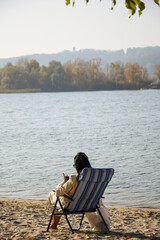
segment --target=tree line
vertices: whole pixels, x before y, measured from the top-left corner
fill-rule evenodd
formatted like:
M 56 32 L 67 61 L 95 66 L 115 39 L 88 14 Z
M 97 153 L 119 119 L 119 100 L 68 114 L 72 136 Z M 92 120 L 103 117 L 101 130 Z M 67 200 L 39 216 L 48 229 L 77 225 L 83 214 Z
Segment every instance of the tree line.
M 106 90 L 114 90 L 133 89 L 148 88 L 153 87 L 160 88 L 160 84 L 158 83 L 155 85 L 151 83 L 155 81 L 160 79 L 160 64 L 157 64 L 155 68 L 155 75 L 152 77 L 149 76 L 146 68 L 140 66 L 136 63 L 131 63 L 123 64 L 119 62 L 111 63 L 102 69 L 100 59 L 96 59 L 88 61 L 81 60 L 77 59 L 73 61 L 69 61 L 63 64 L 57 61 L 52 61 L 46 66 L 40 66 L 39 62 L 33 59 L 32 58 L 29 62 L 27 58 L 22 58 L 14 65 L 8 62 L 4 67 L 0 69 L 0 90 L 40 89 L 40 91 L 44 92 L 48 91 L 52 92 L 65 91 L 83 91 Z

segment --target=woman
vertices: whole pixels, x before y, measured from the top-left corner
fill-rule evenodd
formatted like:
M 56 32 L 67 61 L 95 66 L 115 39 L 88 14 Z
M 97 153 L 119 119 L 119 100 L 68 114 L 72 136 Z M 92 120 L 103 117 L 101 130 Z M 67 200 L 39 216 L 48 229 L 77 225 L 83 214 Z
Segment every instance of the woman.
M 77 174 L 78 175 L 72 175 L 68 178 L 70 179 L 68 181 L 66 177 L 63 172 L 63 182 L 57 186 L 56 192 L 50 192 L 48 198 L 48 199 L 51 205 L 52 204 L 55 202 L 56 198 L 57 197 L 61 197 L 61 201 L 63 208 L 65 208 L 67 207 L 70 200 L 67 198 L 63 197 L 63 195 L 68 195 L 66 196 L 72 197 L 77 186 L 79 177 L 81 172 L 83 169 L 84 168 L 91 168 L 91 165 L 86 154 L 81 152 L 79 152 L 74 158 L 74 165 L 72 165 L 76 168 Z M 55 229 L 57 229 L 57 226 L 59 222 L 61 216 L 57 215 L 54 215 L 51 223 L 50 228 Z

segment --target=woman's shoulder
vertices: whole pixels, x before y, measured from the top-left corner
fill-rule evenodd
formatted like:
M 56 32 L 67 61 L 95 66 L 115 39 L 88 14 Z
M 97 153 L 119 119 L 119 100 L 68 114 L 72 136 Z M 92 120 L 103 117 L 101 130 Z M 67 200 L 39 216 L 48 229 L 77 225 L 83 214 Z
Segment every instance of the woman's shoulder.
M 69 177 L 69 181 L 71 179 L 73 181 L 77 180 L 77 175 L 70 175 Z
M 77 183 L 78 182 L 77 177 L 77 175 L 70 175 L 69 177 L 69 181 L 73 183 Z

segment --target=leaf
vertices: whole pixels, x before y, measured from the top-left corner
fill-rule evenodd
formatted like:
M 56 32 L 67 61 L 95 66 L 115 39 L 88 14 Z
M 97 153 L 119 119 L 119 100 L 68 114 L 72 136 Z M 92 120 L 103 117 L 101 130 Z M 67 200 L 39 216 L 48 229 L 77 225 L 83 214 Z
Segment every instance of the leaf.
M 138 5 L 140 10 L 143 11 L 145 8 L 145 4 L 142 2 L 140 2 L 139 5 Z
M 128 12 L 128 16 L 129 18 L 134 15 L 136 11 L 131 9 L 129 9 Z
M 70 4 L 70 0 L 66 0 L 66 5 L 69 5 Z
M 145 4 L 142 2 L 140 2 L 138 6 L 139 8 L 139 12 L 138 10 L 139 13 L 139 17 L 142 13 L 142 12 L 145 8 Z
M 140 17 L 142 13 L 140 9 L 138 11 L 139 15 Z
M 136 7 L 137 3 L 136 0 L 126 0 L 125 3 L 126 7 L 131 10 L 134 11 L 136 11 Z
M 113 9 L 116 4 L 116 0 L 112 0 L 112 5 L 111 10 L 113 10 Z
M 160 5 L 159 0 L 154 0 L 154 2 L 158 5 Z
M 137 9 L 138 6 L 138 10 L 139 16 L 141 15 L 143 10 L 145 9 L 145 5 L 144 2 L 143 2 L 140 0 L 126 0 L 125 3 L 127 9 L 128 7 L 129 11 L 129 17 L 133 16 L 135 13 Z
M 126 0 L 125 3 L 126 7 L 129 9 L 128 14 L 129 18 L 135 14 L 136 10 L 136 5 L 135 1 L 131 0 Z

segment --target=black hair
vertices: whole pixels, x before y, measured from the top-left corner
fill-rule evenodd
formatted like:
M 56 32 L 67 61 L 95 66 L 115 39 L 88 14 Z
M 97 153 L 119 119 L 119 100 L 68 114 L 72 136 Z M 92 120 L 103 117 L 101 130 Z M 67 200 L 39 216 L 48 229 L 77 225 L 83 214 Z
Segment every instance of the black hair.
M 78 175 L 79 176 L 77 177 L 78 179 L 81 172 L 83 169 L 84 168 L 91 168 L 91 165 L 86 154 L 82 152 L 79 152 L 74 158 L 74 167 L 76 168 Z

